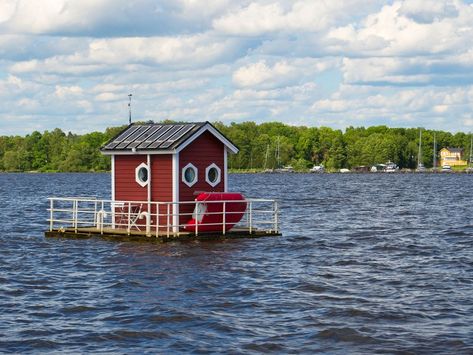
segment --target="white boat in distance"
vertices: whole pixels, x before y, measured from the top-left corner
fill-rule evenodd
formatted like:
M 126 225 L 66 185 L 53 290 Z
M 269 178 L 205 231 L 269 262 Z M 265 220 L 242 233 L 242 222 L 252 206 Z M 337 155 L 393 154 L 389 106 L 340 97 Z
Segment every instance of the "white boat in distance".
M 450 165 L 443 165 L 441 171 L 444 172 L 451 172 L 453 171 Z
M 315 165 L 317 166 L 313 166 L 309 171 L 312 173 L 323 173 L 325 170 L 323 165 Z
M 394 163 L 390 161 L 389 160 L 386 164 L 384 171 L 384 172 L 389 173 L 397 172 L 399 169 L 399 167 Z
M 280 173 L 285 173 L 292 172 L 290 173 L 294 172 L 294 168 L 291 166 L 284 166 L 284 167 L 277 169 L 275 169 L 275 172 Z

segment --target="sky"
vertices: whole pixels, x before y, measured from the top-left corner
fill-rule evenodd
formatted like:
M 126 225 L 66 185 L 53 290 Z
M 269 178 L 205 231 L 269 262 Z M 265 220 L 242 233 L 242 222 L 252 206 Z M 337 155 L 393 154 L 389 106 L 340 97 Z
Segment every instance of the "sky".
M 80 0 L 0 0 L 0 135 L 20 135 L 57 128 L 76 133 L 99 131 L 128 122 L 128 95 L 132 94 L 132 120 L 220 121 L 224 123 L 254 121 L 258 123 L 276 121 L 288 124 L 343 129 L 349 126 L 421 127 L 456 132 L 473 131 L 473 0 L 409 0 L 389 1 L 365 0 Z

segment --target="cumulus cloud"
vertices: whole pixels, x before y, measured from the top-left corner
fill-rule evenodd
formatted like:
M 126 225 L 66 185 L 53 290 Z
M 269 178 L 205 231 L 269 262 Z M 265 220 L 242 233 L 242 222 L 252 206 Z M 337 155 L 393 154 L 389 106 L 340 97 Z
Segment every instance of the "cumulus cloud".
M 41 72 L 46 73 L 59 73 L 73 75 L 93 75 L 126 69 L 134 69 L 130 66 L 136 64 L 146 66 L 164 66 L 184 68 L 197 68 L 231 60 L 236 56 L 237 50 L 240 46 L 240 42 L 232 38 L 216 40 L 207 35 L 196 35 L 194 36 L 162 37 L 144 37 L 99 39 L 91 41 L 86 49 L 71 54 L 54 56 L 41 60 L 36 59 L 15 62 L 11 67 L 12 72 L 17 73 Z
M 104 36 L 132 36 L 166 34 L 202 31 L 210 25 L 212 17 L 228 8 L 232 3 L 228 0 L 208 0 L 203 7 L 201 2 L 190 0 L 165 1 L 141 0 L 130 1 L 126 0 L 42 0 L 41 2 L 29 0 L 3 0 L 0 6 L 0 31 L 16 33 L 85 36 L 99 37 Z
M 298 78 L 295 68 L 286 62 L 284 61 L 276 63 L 272 66 L 268 66 L 265 61 L 260 61 L 240 68 L 233 74 L 233 80 L 236 85 L 243 87 L 249 87 L 262 85 L 265 86 L 274 86 L 283 85 Z
M 216 30 L 231 34 L 246 35 L 258 35 L 273 32 L 290 32 L 307 31 L 314 32 L 321 31 L 330 27 L 339 21 L 344 22 L 362 11 L 372 7 L 378 1 L 361 1 L 357 0 L 339 1 L 324 1 L 300 0 L 293 1 L 252 2 L 246 6 L 218 18 L 213 21 L 213 26 Z
M 77 86 L 64 86 L 56 85 L 55 91 L 55 95 L 59 98 L 61 99 L 69 97 L 80 96 L 83 94 L 83 90 L 81 87 Z
M 349 25 L 332 29 L 327 36 L 327 43 L 333 51 L 339 52 L 343 51 L 364 56 L 371 55 L 382 56 L 403 55 L 436 54 L 463 49 L 473 34 L 473 8 L 464 4 L 458 4 L 457 17 L 446 17 L 430 23 L 419 23 L 412 18 L 406 16 L 402 10 L 403 2 L 396 2 L 391 5 L 386 5 L 377 13 L 367 16 L 361 26 Z
M 342 126 L 355 125 L 360 125 L 365 123 L 410 126 L 415 125 L 419 126 L 430 127 L 434 124 L 441 125 L 442 129 L 456 131 L 462 124 L 461 118 L 472 104 L 472 100 L 467 96 L 471 87 L 460 88 L 456 89 L 441 87 L 427 89 L 423 88 L 411 88 L 400 91 L 389 88 L 356 87 L 345 85 L 330 97 L 315 101 L 310 109 L 317 117 L 323 117 L 327 121 L 337 122 L 340 117 L 344 117 Z
M 447 1 L 425 0 L 407 0 L 402 3 L 398 13 L 417 22 L 422 23 L 431 23 L 435 21 L 439 21 L 445 18 L 458 17 L 460 3 L 453 0 Z
M 459 57 L 448 55 L 449 56 L 434 57 L 430 58 L 416 56 L 411 58 L 400 57 L 380 58 L 361 58 L 357 59 L 347 58 L 344 59 L 342 68 L 345 82 L 353 84 L 369 84 L 378 86 L 382 85 L 393 86 L 417 86 L 436 85 L 440 86 L 457 85 L 469 85 L 473 84 L 473 61 L 468 62 Z
M 51 129 L 57 126 L 79 132 L 127 122 L 127 95 L 133 92 L 133 115 L 139 119 L 214 120 L 232 121 L 253 120 L 279 120 L 296 124 L 327 125 L 339 128 L 355 124 L 423 125 L 452 130 L 469 129 L 473 107 L 473 6 L 461 0 L 368 0 L 327 1 L 319 0 L 210 0 L 205 2 L 190 0 L 157 1 L 153 0 L 43 0 L 0 0 L 0 94 L 3 104 L 0 108 L 0 134 L 12 131 L 16 117 L 21 133 L 29 133 L 32 127 Z
M 271 64 L 266 60 L 262 60 L 241 66 L 234 72 L 232 76 L 234 84 L 238 87 L 243 88 L 253 88 L 268 89 L 280 87 L 287 87 L 295 85 L 299 85 L 309 81 L 314 81 L 318 74 L 333 67 L 335 61 L 328 59 L 299 58 L 301 59 L 288 59 L 275 62 Z

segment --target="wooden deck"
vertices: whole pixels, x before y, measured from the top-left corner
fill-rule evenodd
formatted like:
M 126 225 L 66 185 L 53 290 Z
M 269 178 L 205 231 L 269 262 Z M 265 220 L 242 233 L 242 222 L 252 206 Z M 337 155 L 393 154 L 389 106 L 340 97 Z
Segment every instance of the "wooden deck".
M 185 231 L 181 231 L 178 233 L 171 233 L 161 232 L 156 236 L 155 232 L 148 237 L 144 231 L 133 230 L 128 233 L 126 229 L 114 229 L 108 228 L 101 231 L 94 227 L 81 227 L 76 230 L 73 228 L 65 228 L 55 229 L 45 232 L 45 237 L 58 238 L 76 238 L 85 239 L 94 237 L 98 237 L 111 240 L 122 241 L 138 241 L 159 242 L 180 241 L 203 240 L 222 240 L 248 238 L 256 238 L 274 236 L 279 236 L 282 234 L 274 231 L 254 229 L 250 232 L 249 228 L 235 228 L 229 231 L 224 235 L 220 232 L 202 232 L 197 235 L 193 233 Z

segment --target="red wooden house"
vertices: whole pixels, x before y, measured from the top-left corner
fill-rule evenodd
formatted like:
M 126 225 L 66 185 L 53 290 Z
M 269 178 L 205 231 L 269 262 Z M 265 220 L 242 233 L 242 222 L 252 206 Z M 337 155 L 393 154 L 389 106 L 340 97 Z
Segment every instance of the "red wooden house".
M 106 155 L 111 155 L 112 169 L 111 175 L 112 183 L 112 201 L 121 201 L 176 202 L 172 204 L 173 226 L 184 222 L 179 220 L 178 214 L 191 213 L 194 206 L 181 203 L 185 201 L 192 201 L 196 198 L 195 193 L 200 191 L 227 192 L 227 157 L 229 153 L 238 153 L 238 148 L 211 124 L 207 122 L 202 123 L 144 124 L 132 124 L 102 147 L 101 152 Z

